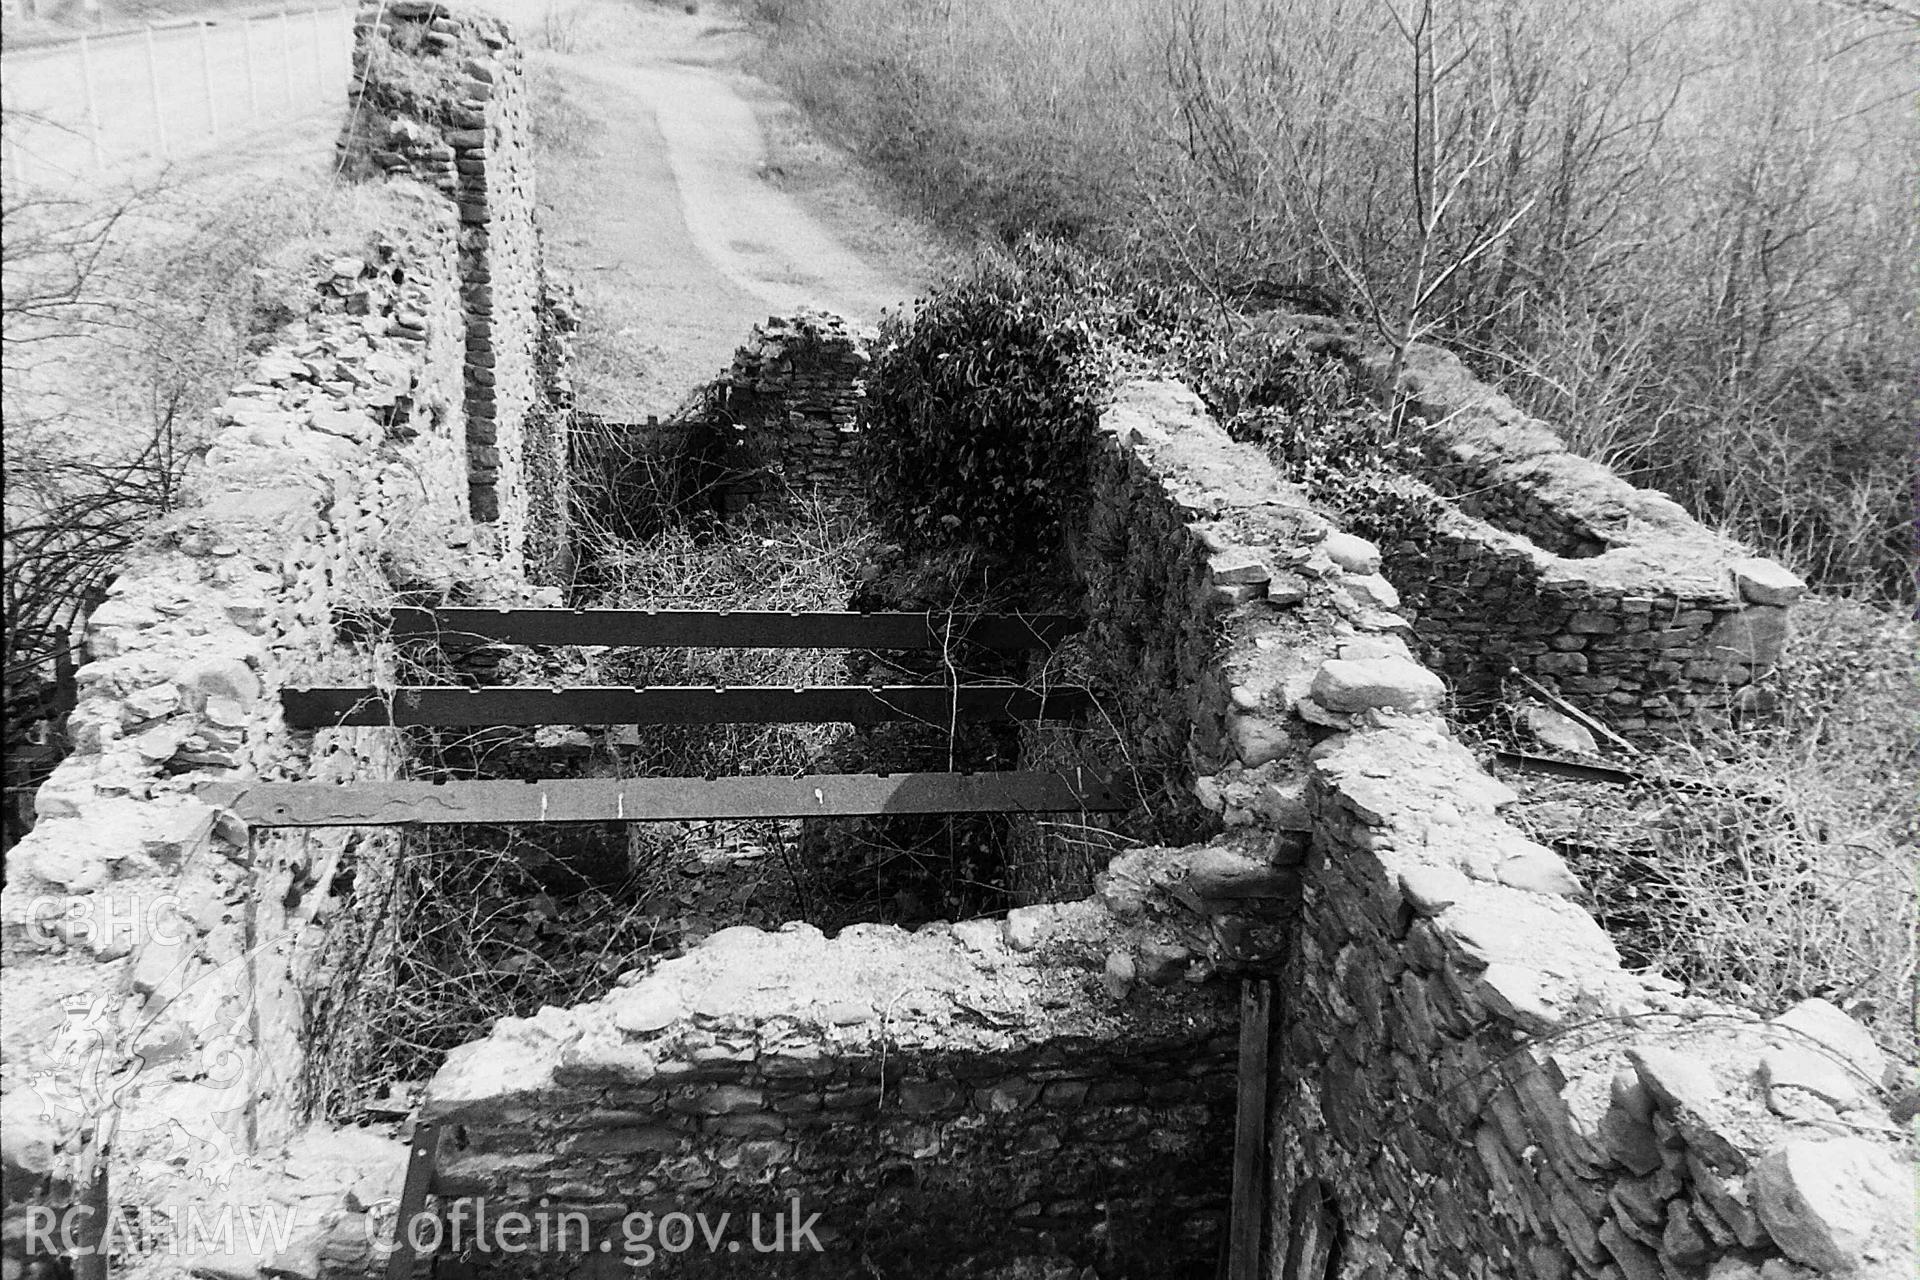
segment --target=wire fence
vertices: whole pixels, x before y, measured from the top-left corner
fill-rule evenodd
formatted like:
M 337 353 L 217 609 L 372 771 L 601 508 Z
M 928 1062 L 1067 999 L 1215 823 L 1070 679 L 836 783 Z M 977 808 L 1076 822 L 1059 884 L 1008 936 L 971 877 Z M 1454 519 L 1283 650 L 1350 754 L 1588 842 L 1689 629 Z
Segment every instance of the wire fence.
M 351 70 L 353 8 L 341 6 L 230 13 L 189 23 L 77 38 L 69 43 L 10 52 L 0 59 L 5 98 L 0 173 L 8 183 L 55 184 L 97 176 L 128 176 L 215 151 L 276 123 L 344 106 Z

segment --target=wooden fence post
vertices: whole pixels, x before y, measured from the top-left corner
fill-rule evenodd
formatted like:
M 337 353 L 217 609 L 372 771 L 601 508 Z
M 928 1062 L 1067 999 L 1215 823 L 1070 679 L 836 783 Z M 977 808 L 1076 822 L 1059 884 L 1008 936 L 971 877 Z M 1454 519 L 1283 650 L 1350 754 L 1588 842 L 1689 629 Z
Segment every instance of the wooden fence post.
M 412 1280 L 422 1252 L 432 1252 L 415 1249 L 414 1221 L 425 1212 L 427 1199 L 437 1191 L 438 1123 L 423 1120 L 416 1123 L 409 1145 L 409 1156 L 396 1217 L 393 1251 L 387 1258 L 385 1280 Z
M 144 40 L 156 139 L 159 153 L 163 160 L 171 157 L 165 120 L 157 57 L 154 41 L 152 24 L 148 23 L 144 29 Z
M 253 30 L 253 19 L 249 16 L 242 16 L 241 23 L 243 42 L 243 53 L 248 99 L 249 119 L 257 118 L 259 111 L 256 74 Z
M 1267 1145 L 1266 1112 L 1269 1093 L 1269 1039 L 1273 992 L 1272 979 L 1250 978 L 1242 980 L 1237 1109 L 1228 1258 L 1227 1280 L 1257 1280 L 1261 1274 L 1266 1212 Z
M 25 182 L 26 169 L 23 152 L 11 127 L 0 131 L 0 145 L 4 146 L 4 158 L 0 162 L 9 173 L 14 183 Z M 17 125 L 19 117 L 15 115 L 12 97 L 0 85 L 0 102 L 4 102 L 4 117 Z
M 312 51 L 316 84 L 316 99 L 324 103 L 327 98 L 327 79 L 323 55 L 324 43 L 320 9 L 316 4 L 309 11 L 312 40 Z
M 296 106 L 290 10 L 284 0 L 280 15 L 280 28 L 285 104 L 291 110 Z
M 103 166 L 102 143 L 97 111 L 97 101 L 88 34 L 82 33 L 78 41 L 78 48 L 84 101 L 88 130 L 90 149 L 93 167 L 97 170 Z
M 211 61 L 207 22 L 201 21 L 196 26 L 203 82 L 207 103 L 209 130 L 212 137 L 218 138 L 220 133 L 219 117 Z

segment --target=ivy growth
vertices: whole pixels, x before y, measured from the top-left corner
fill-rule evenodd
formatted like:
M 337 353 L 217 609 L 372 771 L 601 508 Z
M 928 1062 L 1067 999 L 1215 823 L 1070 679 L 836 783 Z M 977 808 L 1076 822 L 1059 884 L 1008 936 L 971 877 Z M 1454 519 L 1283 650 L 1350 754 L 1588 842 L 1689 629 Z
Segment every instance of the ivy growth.
M 1047 554 L 1057 549 L 1087 486 L 1089 452 L 1100 408 L 1112 385 L 1116 343 L 1150 326 L 1138 298 L 1120 293 L 1093 265 L 1059 247 L 1030 242 L 1010 257 L 993 259 L 917 304 L 908 316 L 888 316 L 868 379 L 862 435 L 876 523 L 890 536 L 921 550 L 968 543 L 990 553 Z
M 1185 342 L 1181 371 L 1234 439 L 1263 445 L 1287 478 L 1303 486 L 1311 496 L 1344 517 L 1355 518 L 1377 512 L 1403 476 L 1420 471 L 1417 446 L 1360 384 L 1352 364 L 1335 353 L 1314 349 L 1309 337 L 1297 331 L 1252 329 L 1204 342 Z

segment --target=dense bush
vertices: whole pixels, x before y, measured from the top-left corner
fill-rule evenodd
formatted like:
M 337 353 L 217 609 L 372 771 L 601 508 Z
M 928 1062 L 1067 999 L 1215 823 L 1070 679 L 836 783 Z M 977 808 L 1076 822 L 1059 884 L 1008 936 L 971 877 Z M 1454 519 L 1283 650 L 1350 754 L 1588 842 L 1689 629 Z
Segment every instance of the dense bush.
M 1088 451 L 1106 383 L 1101 314 L 1113 296 L 1095 275 L 1069 258 L 1031 245 L 1015 258 L 995 258 L 918 303 L 911 314 L 887 319 L 867 383 L 863 443 L 877 523 L 884 532 L 919 548 L 970 542 L 993 554 L 1043 554 L 1057 548 L 1071 511 L 1086 489 Z

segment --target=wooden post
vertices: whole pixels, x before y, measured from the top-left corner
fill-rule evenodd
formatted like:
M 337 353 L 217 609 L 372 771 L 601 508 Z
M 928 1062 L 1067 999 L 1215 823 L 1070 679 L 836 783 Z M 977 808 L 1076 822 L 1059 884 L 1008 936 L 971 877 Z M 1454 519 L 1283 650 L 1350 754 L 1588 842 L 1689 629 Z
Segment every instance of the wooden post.
M 1237 1106 L 1227 1280 L 1260 1280 L 1267 1189 L 1266 1125 L 1272 980 L 1255 978 L 1242 982 Z
M 296 104 L 294 76 L 290 10 L 284 2 L 280 16 L 280 28 L 283 68 L 284 96 L 287 107 L 291 110 Z
M 159 154 L 164 159 L 171 158 L 165 120 L 157 57 L 151 23 L 144 28 L 144 38 L 155 134 Z
M 117 1106 L 96 1116 L 94 1131 L 82 1146 L 82 1167 L 86 1172 L 86 1185 L 80 1196 L 79 1205 L 87 1211 L 85 1220 L 74 1233 L 77 1248 L 73 1270 L 74 1280 L 107 1280 L 112 1206 L 109 1181 L 110 1150 L 120 1115 Z
M 211 136 L 218 138 L 220 133 L 219 118 L 211 61 L 207 22 L 197 23 L 198 42 L 204 89 L 206 94 L 209 129 Z
M 243 53 L 250 119 L 257 118 L 259 111 L 253 33 L 252 35 L 253 19 L 249 16 L 242 16 L 240 21 L 243 38 Z
M 97 114 L 97 102 L 90 50 L 89 37 L 84 32 L 79 36 L 78 45 L 83 94 L 92 162 L 96 170 L 103 166 L 101 135 Z
M 316 84 L 316 99 L 324 103 L 327 97 L 326 80 L 327 80 L 323 53 L 324 43 L 320 9 L 317 5 L 309 9 L 312 39 L 312 51 Z
M 415 1218 L 424 1212 L 427 1198 L 436 1191 L 438 1140 L 438 1123 L 423 1120 L 416 1123 L 410 1142 L 409 1157 L 396 1216 L 393 1249 L 387 1260 L 386 1280 L 411 1280 L 419 1257 L 413 1246 L 411 1229 Z

